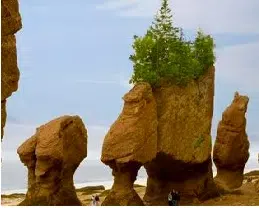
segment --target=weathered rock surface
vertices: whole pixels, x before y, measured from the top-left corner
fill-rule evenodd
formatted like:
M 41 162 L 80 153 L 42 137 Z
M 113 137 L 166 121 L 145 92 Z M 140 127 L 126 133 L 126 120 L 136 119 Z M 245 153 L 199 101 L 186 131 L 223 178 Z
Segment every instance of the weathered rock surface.
M 259 178 L 255 183 L 255 188 L 257 193 L 258 192 L 259 194 Z
M 63 116 L 37 128 L 36 134 L 24 142 L 17 150 L 21 160 L 28 167 L 28 189 L 25 200 L 20 204 L 25 206 L 30 205 L 64 205 L 62 206 L 82 205 L 81 204 L 76 195 L 75 189 L 73 181 L 73 176 L 75 171 L 81 162 L 87 155 L 87 131 L 80 117 L 76 116 Z
M 114 182 L 113 186 L 109 194 L 106 198 L 102 205 L 143 205 L 142 201 L 133 188 L 133 184 L 136 179 L 137 173 L 140 167 L 147 162 L 155 158 L 157 150 L 157 118 L 156 103 L 152 93 L 152 90 L 150 85 L 146 83 L 139 83 L 128 93 L 123 98 L 125 103 L 121 114 L 111 127 L 104 140 L 101 159 L 103 163 L 110 166 L 113 170 Z
M 213 154 L 213 159 L 215 164 L 217 168 L 217 176 L 215 177 L 215 181 L 220 188 L 227 189 L 233 189 L 238 188 L 242 185 L 243 179 L 243 173 L 245 165 L 249 157 L 249 143 L 246 132 L 246 120 L 245 116 L 249 99 L 247 96 L 240 96 L 236 91 L 234 99 L 231 104 L 224 112 L 222 116 L 222 120 L 218 123 L 217 136 L 214 147 Z
M 156 159 L 149 163 L 145 164 L 148 176 L 148 180 L 146 192 L 143 200 L 149 205 L 167 205 L 167 194 L 173 189 L 179 190 L 186 203 L 194 198 L 205 199 L 217 194 L 216 188 L 213 181 L 211 155 L 211 125 L 213 113 L 214 85 L 214 76 L 215 70 L 212 66 L 205 75 L 197 81 L 193 81 L 184 87 L 163 83 L 160 88 L 154 89 L 154 95 L 157 103 L 158 123 L 158 150 Z
M 1 139 L 3 138 L 4 132 L 3 132 L 6 120 L 6 99 L 11 96 L 11 94 L 17 90 L 18 88 L 19 75 L 19 71 L 17 65 L 17 61 L 16 42 L 15 33 L 22 28 L 21 17 L 19 11 L 18 0 L 1 0 L 1 22 L 2 26 L 1 37 L 2 42 L 1 43 L 1 53 L 2 51 L 1 60 Z

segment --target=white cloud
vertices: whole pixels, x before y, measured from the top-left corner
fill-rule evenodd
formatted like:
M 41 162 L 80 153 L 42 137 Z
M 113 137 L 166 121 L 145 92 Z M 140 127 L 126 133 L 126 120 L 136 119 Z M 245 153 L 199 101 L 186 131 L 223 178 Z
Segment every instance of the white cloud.
M 259 33 L 258 21 L 259 15 L 257 11 L 259 8 L 259 0 L 253 0 L 244 1 L 228 0 L 229 1 L 221 0 L 172 0 L 171 4 L 176 24 L 186 29 L 195 29 L 199 27 L 203 28 L 206 32 L 215 33 L 229 32 L 240 33 Z M 131 1 L 113 0 L 97 6 L 98 9 L 102 9 L 115 11 L 116 14 L 120 16 L 135 17 L 152 17 L 158 9 L 160 5 L 160 0 L 137 0 Z
M 258 57 L 259 51 L 259 42 L 254 42 L 256 43 L 252 43 L 227 47 L 220 49 L 216 51 L 217 58 L 216 65 L 216 73 L 217 79 L 223 80 L 229 84 L 238 86 L 237 90 L 245 92 L 252 92 L 259 93 L 259 81 L 258 83 L 259 75 L 259 61 Z

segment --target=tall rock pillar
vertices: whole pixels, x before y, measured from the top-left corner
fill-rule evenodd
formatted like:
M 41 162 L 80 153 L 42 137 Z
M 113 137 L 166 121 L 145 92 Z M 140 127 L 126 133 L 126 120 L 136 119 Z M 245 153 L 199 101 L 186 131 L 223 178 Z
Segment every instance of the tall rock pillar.
M 167 205 L 167 199 L 168 193 L 174 189 L 180 192 L 184 203 L 189 204 L 194 198 L 205 199 L 217 195 L 217 192 L 213 180 L 211 154 L 212 147 L 211 134 L 211 128 L 213 113 L 214 87 L 214 76 L 215 70 L 212 66 L 205 75 L 198 80 L 193 80 L 186 86 L 181 86 L 164 83 L 161 84 L 161 87 L 154 90 L 154 95 L 157 103 L 158 123 L 158 148 L 156 159 L 149 163 L 145 164 L 148 176 L 147 188 L 144 199 L 147 205 Z
M 214 147 L 213 155 L 213 159 L 215 164 L 217 168 L 217 176 L 215 177 L 215 181 L 218 185 L 220 187 L 224 189 L 231 189 L 238 188 L 242 185 L 243 179 L 243 173 L 245 165 L 249 157 L 249 143 L 248 138 L 246 132 L 246 120 L 245 116 L 249 99 L 247 96 L 241 96 L 236 92 L 233 100 L 230 106 L 227 107 L 222 116 L 222 120 L 218 123 L 217 135 Z
M 157 120 L 156 103 L 152 93 L 151 86 L 147 83 L 139 83 L 123 97 L 125 103 L 121 114 L 111 127 L 104 140 L 102 151 L 101 161 L 111 168 L 114 178 L 114 183 L 110 192 L 101 205 L 126 206 L 144 205 L 141 199 L 132 187 L 136 179 L 138 171 L 143 164 L 152 160 L 156 156 L 157 148 Z
M 17 59 L 16 42 L 15 33 L 22 28 L 21 17 L 19 13 L 19 9 L 18 0 L 1 0 L 1 22 L 2 26 L 1 37 L 1 54 L 2 52 L 1 59 L 1 139 L 3 138 L 4 132 L 4 125 L 5 127 L 7 113 L 6 112 L 6 106 L 7 98 L 11 96 L 13 92 L 14 92 L 18 89 L 19 73 L 17 63 Z

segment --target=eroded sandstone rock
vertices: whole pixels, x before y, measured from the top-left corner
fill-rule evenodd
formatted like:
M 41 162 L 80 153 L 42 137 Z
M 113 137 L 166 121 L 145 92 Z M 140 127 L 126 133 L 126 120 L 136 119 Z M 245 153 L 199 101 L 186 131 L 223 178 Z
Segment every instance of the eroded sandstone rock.
M 217 168 L 217 176 L 215 177 L 215 181 L 220 188 L 227 189 L 233 189 L 238 188 L 242 185 L 243 179 L 243 173 L 245 165 L 249 157 L 249 143 L 246 132 L 246 120 L 245 116 L 249 99 L 247 96 L 241 96 L 236 92 L 233 100 L 230 106 L 223 112 L 222 119 L 219 123 L 217 131 L 217 136 L 214 147 L 213 154 L 213 159 L 215 164 Z
M 259 178 L 255 183 L 255 188 L 257 193 L 259 193 Z
M 137 173 L 140 167 L 147 162 L 155 158 L 157 150 L 157 118 L 156 103 L 152 93 L 152 90 L 150 85 L 146 83 L 139 83 L 128 93 L 123 98 L 125 103 L 121 114 L 111 127 L 104 140 L 101 159 L 103 163 L 110 166 L 113 171 L 114 183 L 112 188 L 102 205 L 143 205 L 142 201 L 133 188 L 134 181 L 136 180 Z
M 185 87 L 163 83 L 160 88 L 154 89 L 154 95 L 157 103 L 158 123 L 158 150 L 156 159 L 149 163 L 145 164 L 148 176 L 147 188 L 144 198 L 147 205 L 167 205 L 167 196 L 169 192 L 174 189 L 180 191 L 184 203 L 196 198 L 202 200 L 217 195 L 216 188 L 213 181 L 212 169 L 211 152 L 212 147 L 211 142 L 211 125 L 213 113 L 214 85 L 214 76 L 215 70 L 213 66 L 205 76 L 196 81 L 192 81 Z
M 21 17 L 19 11 L 18 0 L 1 0 L 1 22 L 2 26 L 1 37 L 1 92 L 1 140 L 3 137 L 3 130 L 5 125 L 6 119 L 6 99 L 11 96 L 11 94 L 17 90 L 18 88 L 19 75 L 19 71 L 17 65 L 17 61 L 16 42 L 15 33 L 22 28 Z
M 19 147 L 17 151 L 21 160 L 28 167 L 28 189 L 25 200 L 19 204 L 24 206 L 31 205 L 65 205 L 69 206 L 76 205 L 81 205 L 81 204 L 77 197 L 73 181 L 73 176 L 75 171 L 81 162 L 87 155 L 87 131 L 80 117 L 76 116 L 62 116 L 43 125 L 37 128 L 36 134 L 27 140 Z

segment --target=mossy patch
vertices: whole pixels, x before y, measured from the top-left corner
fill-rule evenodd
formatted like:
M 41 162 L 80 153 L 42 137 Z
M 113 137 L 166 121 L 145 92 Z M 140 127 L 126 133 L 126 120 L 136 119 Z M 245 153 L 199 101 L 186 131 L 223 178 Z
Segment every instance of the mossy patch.
M 194 149 L 196 149 L 200 147 L 201 145 L 205 140 L 204 136 L 202 135 L 200 135 L 195 141 L 194 145 Z

